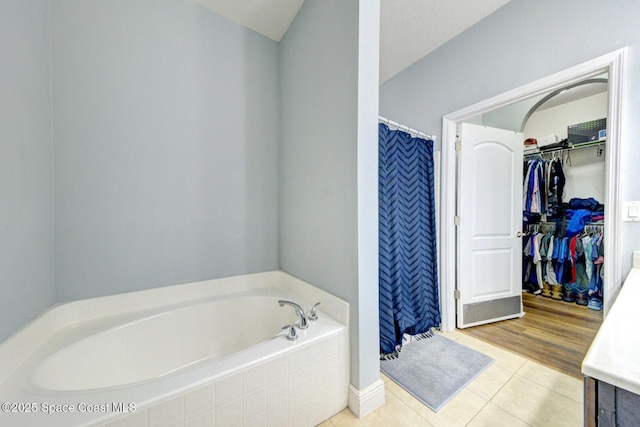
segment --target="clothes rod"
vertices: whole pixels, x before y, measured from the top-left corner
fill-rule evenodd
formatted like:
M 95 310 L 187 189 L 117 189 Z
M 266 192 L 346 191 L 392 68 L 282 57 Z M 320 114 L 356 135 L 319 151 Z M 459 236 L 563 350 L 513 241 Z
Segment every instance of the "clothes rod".
M 528 153 L 524 153 L 525 158 L 541 157 L 547 155 L 551 155 L 564 154 L 574 150 L 585 148 L 593 147 L 597 147 L 603 149 L 605 144 L 606 144 L 606 140 L 597 140 L 599 141 L 584 142 L 586 143 L 571 144 L 565 147 L 560 148 L 556 148 L 548 150 L 540 150 L 536 152 Z M 602 153 L 598 152 L 598 157 L 600 157 Z
M 382 116 L 379 116 L 379 121 L 393 127 L 397 128 L 398 130 L 402 130 L 408 133 L 414 134 L 416 135 L 435 142 L 436 138 L 434 135 L 430 135 L 425 133 L 409 127 L 388 119 Z

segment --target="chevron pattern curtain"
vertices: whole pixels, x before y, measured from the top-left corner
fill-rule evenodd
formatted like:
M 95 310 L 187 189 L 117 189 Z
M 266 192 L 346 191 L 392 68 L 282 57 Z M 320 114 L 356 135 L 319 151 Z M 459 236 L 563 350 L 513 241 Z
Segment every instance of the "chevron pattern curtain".
M 384 124 L 379 124 L 379 299 L 380 351 L 382 355 L 394 354 L 401 346 L 403 333 L 414 335 L 430 331 L 432 327 L 440 327 L 440 318 L 437 265 L 435 215 L 433 141 L 415 138 L 404 132 L 390 129 Z

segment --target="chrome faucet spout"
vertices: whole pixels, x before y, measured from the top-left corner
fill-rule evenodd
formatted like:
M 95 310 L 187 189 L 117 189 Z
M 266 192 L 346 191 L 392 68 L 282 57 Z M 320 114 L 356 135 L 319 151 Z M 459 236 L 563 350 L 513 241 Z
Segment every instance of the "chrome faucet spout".
M 307 318 L 301 306 L 294 302 L 286 300 L 279 300 L 278 303 L 281 306 L 288 305 L 292 307 L 296 312 L 300 320 L 299 323 L 299 327 L 300 329 L 304 329 L 308 328 L 308 325 Z

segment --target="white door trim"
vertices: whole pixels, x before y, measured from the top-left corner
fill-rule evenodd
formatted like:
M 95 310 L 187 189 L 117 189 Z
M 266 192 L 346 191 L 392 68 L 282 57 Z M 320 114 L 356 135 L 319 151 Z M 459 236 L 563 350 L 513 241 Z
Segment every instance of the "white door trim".
M 622 229 L 619 194 L 620 180 L 619 174 L 620 160 L 620 149 L 622 138 L 622 123 L 624 114 L 628 48 L 626 47 L 586 62 L 444 116 L 443 121 L 441 184 L 440 237 L 441 245 L 440 262 L 442 329 L 446 331 L 455 329 L 456 249 L 456 233 L 455 226 L 457 181 L 456 176 L 456 127 L 457 123 L 533 96 L 540 95 L 608 71 L 609 85 L 609 99 L 607 127 L 607 146 L 605 172 L 605 251 L 607 258 L 604 281 L 604 311 L 605 317 L 623 282 L 622 271 L 621 246 Z

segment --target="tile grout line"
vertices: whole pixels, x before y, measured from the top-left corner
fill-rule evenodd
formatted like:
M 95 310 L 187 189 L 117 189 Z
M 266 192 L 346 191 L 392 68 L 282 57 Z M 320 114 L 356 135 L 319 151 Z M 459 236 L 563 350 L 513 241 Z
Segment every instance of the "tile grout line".
M 568 395 L 562 392 L 550 388 L 544 384 L 542 384 L 534 379 L 519 373 L 519 372 L 529 361 L 533 364 L 537 364 L 553 371 L 556 373 L 563 375 L 570 378 L 576 379 L 570 375 L 561 372 L 549 367 L 543 365 L 535 361 L 528 360 L 524 363 L 514 374 L 523 379 L 527 380 L 533 383 L 550 391 L 552 391 L 573 401 L 576 402 L 582 406 L 584 405 L 584 401 L 579 401 Z
M 552 389 L 529 378 L 522 375 L 520 375 L 516 373 L 517 376 L 521 379 L 532 383 L 548 391 L 558 395 L 559 396 L 563 397 L 582 406 L 584 405 L 584 403 L 576 400 L 558 391 Z
M 465 426 L 468 426 L 490 403 L 514 417 L 521 421 L 518 417 L 511 413 L 505 410 L 492 402 L 493 398 L 501 391 L 512 378 L 516 375 L 517 371 L 511 371 L 504 368 L 500 367 L 510 373 L 509 377 L 504 382 L 492 395 L 486 402 L 482 407 L 471 419 Z M 471 390 L 468 390 L 483 399 L 483 397 L 476 393 Z M 525 365 L 523 364 L 518 370 Z M 528 423 L 524 423 L 528 425 Z
M 526 425 L 531 427 L 533 426 L 516 415 L 505 409 L 493 402 L 493 400 L 508 383 L 517 375 L 517 371 L 519 371 L 526 362 L 515 371 L 511 372 L 510 376 L 499 388 L 488 401 L 487 404 L 491 403 L 492 404 L 499 409 L 517 419 Z
M 483 405 L 471 418 L 465 425 L 466 426 L 468 426 L 486 407 L 490 402 L 492 400 L 488 399 Z M 470 390 L 466 390 L 474 394 L 484 400 L 484 398 L 478 394 Z
M 434 425 L 427 419 L 424 416 L 414 409 L 399 396 L 391 390 L 385 390 L 392 394 L 404 405 L 411 411 L 416 414 L 419 418 L 423 419 L 428 425 L 433 427 Z M 418 403 L 422 405 L 426 408 L 432 411 L 428 406 L 423 403 L 414 396 L 409 393 Z M 400 388 L 404 390 L 402 386 L 398 385 Z
M 522 375 L 517 374 L 517 371 L 507 382 L 511 381 L 513 379 L 517 376 L 521 380 L 531 383 L 540 387 L 546 390 L 547 394 L 552 393 L 560 397 L 562 397 L 577 403 L 575 400 L 568 397 L 563 394 L 537 383 L 534 381 Z M 498 404 L 494 403 L 495 406 L 508 413 L 528 426 L 533 426 L 527 422 L 523 420 L 515 414 L 512 413 Z M 503 387 L 507 384 L 505 383 Z

